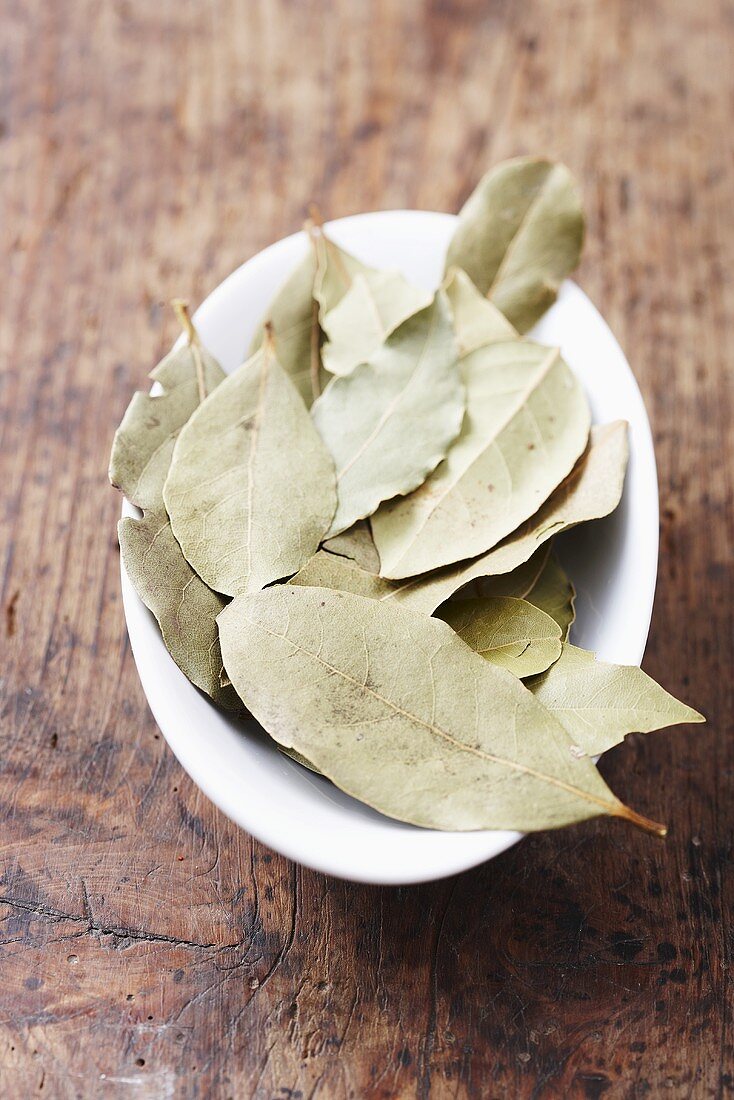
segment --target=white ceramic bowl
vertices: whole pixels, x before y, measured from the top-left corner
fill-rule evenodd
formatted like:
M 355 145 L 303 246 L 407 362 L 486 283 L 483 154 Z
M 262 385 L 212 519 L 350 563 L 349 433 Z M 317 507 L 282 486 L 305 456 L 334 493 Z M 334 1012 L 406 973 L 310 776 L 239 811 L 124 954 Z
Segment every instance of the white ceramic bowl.
M 268 846 L 309 867 L 348 879 L 379 884 L 406 884 L 439 878 L 471 867 L 499 854 L 520 839 L 520 833 L 504 831 L 450 833 L 419 829 L 384 817 L 283 756 L 254 723 L 238 724 L 217 711 L 184 677 L 165 650 L 156 622 L 139 599 L 123 570 L 123 600 L 132 649 L 144 690 L 157 723 L 179 761 L 205 794 L 229 817 Z M 558 301 L 531 334 L 545 344 L 558 345 L 586 389 L 595 423 L 624 417 L 630 424 L 631 456 L 622 503 L 613 516 L 565 536 L 560 552 L 578 590 L 578 616 L 572 640 L 611 661 L 633 664 L 641 662 L 649 627 L 657 569 L 658 543 L 658 503 L 656 469 L 649 424 L 639 389 L 620 347 L 599 313 L 580 289 L 569 281 L 563 285 Z M 228 372 L 240 365 L 252 333 L 274 292 L 309 246 L 304 234 L 296 234 L 271 246 L 236 270 L 204 302 L 194 317 L 203 341 Z M 326 226 L 335 241 L 373 266 L 398 268 L 412 281 L 432 290 L 441 279 L 445 251 L 456 221 L 452 215 L 418 211 L 392 211 L 354 215 Z

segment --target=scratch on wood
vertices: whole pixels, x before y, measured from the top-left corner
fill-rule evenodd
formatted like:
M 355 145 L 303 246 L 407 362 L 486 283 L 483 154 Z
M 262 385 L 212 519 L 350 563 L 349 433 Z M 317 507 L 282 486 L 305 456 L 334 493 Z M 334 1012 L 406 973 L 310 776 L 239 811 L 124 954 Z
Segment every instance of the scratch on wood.
M 77 935 L 93 934 L 99 936 L 110 936 L 117 939 L 170 944 L 179 947 L 207 950 L 219 949 L 220 945 L 213 943 L 201 943 L 150 931 L 132 928 L 113 926 L 106 926 L 94 920 L 90 917 L 88 898 L 84 887 L 84 914 L 76 914 L 65 912 L 46 905 L 29 903 L 22 899 L 0 895 L 0 904 L 4 904 L 28 914 L 29 918 L 57 922 L 66 921 L 85 924 L 85 928 Z

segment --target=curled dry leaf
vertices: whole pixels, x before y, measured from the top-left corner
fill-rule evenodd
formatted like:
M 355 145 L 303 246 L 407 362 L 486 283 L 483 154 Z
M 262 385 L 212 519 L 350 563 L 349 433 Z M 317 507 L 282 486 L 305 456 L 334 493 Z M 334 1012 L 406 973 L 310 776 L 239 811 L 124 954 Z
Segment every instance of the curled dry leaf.
M 304 232 L 304 243 L 308 244 L 302 258 L 275 295 L 251 341 L 250 356 L 263 346 L 266 325 L 271 327 L 276 357 L 309 408 L 330 379 L 323 367 L 321 323 L 347 292 L 356 276 L 375 278 L 383 276 L 339 247 L 325 235 L 321 226 L 309 222 Z M 341 339 L 338 320 L 335 334 Z
M 557 351 L 525 341 L 513 340 L 488 344 L 470 353 L 461 362 L 466 389 L 467 410 L 459 435 L 444 460 L 416 491 L 403 499 L 388 501 L 372 518 L 371 525 L 383 576 L 398 579 L 427 572 L 487 551 L 532 516 L 573 467 L 587 445 L 590 423 L 589 407 L 581 387 Z
M 320 224 L 310 223 L 310 230 L 315 268 L 313 292 L 317 307 L 317 318 L 327 339 L 321 350 L 321 360 L 326 371 L 338 375 L 349 374 L 358 364 L 367 361 L 399 325 L 414 313 L 430 305 L 431 295 L 415 288 L 397 272 L 375 270 L 342 249 L 329 238 Z M 321 390 L 328 378 L 322 378 Z
M 322 324 L 327 340 L 322 349 L 323 364 L 328 371 L 337 375 L 349 374 L 358 364 L 367 361 L 391 333 L 412 315 L 430 305 L 432 295 L 411 285 L 399 272 L 385 271 L 369 271 L 355 275 L 349 288 L 335 307 L 329 310 L 323 318 Z
M 491 299 L 518 331 L 526 333 L 555 300 L 560 283 L 578 265 L 584 237 L 584 218 L 579 195 L 573 177 L 564 165 L 540 158 L 525 157 L 500 164 L 483 178 L 459 214 L 458 225 L 448 249 L 446 267 L 459 267 L 467 273 L 482 294 Z
M 446 294 L 451 307 L 455 331 L 461 358 L 480 348 L 489 344 L 506 341 L 518 338 L 518 333 L 496 306 L 483 297 L 466 273 L 458 269 L 452 269 L 447 275 L 445 283 Z
M 532 589 L 524 597 L 531 603 L 552 617 L 561 628 L 563 640 L 566 641 L 575 618 L 575 589 L 555 555 L 551 554 Z
M 589 449 L 566 480 L 554 493 L 535 517 L 491 551 L 469 561 L 400 581 L 393 581 L 371 575 L 350 562 L 344 562 L 332 555 L 320 552 L 293 578 L 292 583 L 341 589 L 395 604 L 402 604 L 429 614 L 465 586 L 479 579 L 496 578 L 496 587 L 482 589 L 488 595 L 511 595 L 515 580 L 512 573 L 534 558 L 531 570 L 535 570 L 546 545 L 554 535 L 583 522 L 603 518 L 615 509 L 621 497 L 627 460 L 627 423 L 621 420 L 604 426 L 592 428 Z
M 551 617 L 526 600 L 512 597 L 476 597 L 448 602 L 438 614 L 473 650 L 492 663 L 509 671 L 520 678 L 543 672 L 561 655 L 561 629 Z
M 293 383 L 277 361 L 270 340 L 215 390 L 193 415 L 179 435 L 163 494 L 174 533 L 190 565 L 211 588 L 228 596 L 254 590 L 297 571 L 315 552 L 333 516 L 336 501 L 333 464 Z
M 527 598 L 543 571 L 550 552 L 550 544 L 545 544 L 531 558 L 510 572 L 488 577 L 479 577 L 471 580 L 451 596 L 451 601 L 482 596 L 489 597 L 507 596 L 522 599 Z
M 387 328 L 379 339 L 375 338 L 376 320 L 355 317 L 354 302 L 335 315 L 335 309 L 348 294 L 355 280 L 364 280 L 369 291 L 359 297 L 359 305 L 373 309 L 381 306 L 386 312 L 386 324 L 391 314 L 381 300 L 400 289 L 403 300 L 402 310 L 417 299 L 417 292 L 405 282 L 398 288 L 395 277 L 388 281 L 388 273 L 375 271 L 342 249 L 327 237 L 320 226 L 309 222 L 304 233 L 309 238 L 307 251 L 274 297 L 251 342 L 250 355 L 254 354 L 263 344 L 266 324 L 271 327 L 277 359 L 296 387 L 308 408 L 330 380 L 323 366 L 336 373 L 348 372 L 347 359 L 353 358 L 348 340 L 350 333 L 344 326 L 357 323 L 351 339 L 360 339 L 362 349 L 372 340 L 372 351 L 399 322 Z M 322 349 L 322 325 L 331 343 Z
M 567 732 L 516 678 L 479 657 L 444 623 L 425 615 L 342 592 L 285 585 L 237 598 L 218 617 L 226 670 L 252 713 L 278 743 L 301 754 L 342 789 L 391 817 L 437 829 L 517 828 L 527 831 L 562 826 L 603 814 L 624 818 L 662 835 L 665 829 L 635 814 L 611 793 L 589 758 L 575 758 Z
M 313 293 L 318 305 L 320 322 L 323 327 L 330 312 L 336 308 L 351 288 L 356 277 L 360 275 L 371 277 L 381 274 L 362 262 L 339 246 L 325 233 L 322 225 L 314 212 L 309 228 L 316 268 Z
M 153 394 L 136 392 L 114 437 L 110 465 L 110 480 L 145 514 L 140 518 L 124 517 L 117 526 L 123 564 L 136 592 L 158 621 L 166 647 L 181 671 L 197 686 L 219 704 L 230 709 L 242 709 L 233 687 L 221 684 L 222 665 L 216 619 L 226 602 L 197 576 L 186 561 L 171 530 L 162 495 L 177 435 L 203 398 L 226 377 L 215 359 L 200 345 L 192 327 L 187 344 L 166 356 L 150 375 L 161 392 Z M 183 316 L 190 326 L 185 310 Z
M 535 696 L 563 725 L 576 745 L 591 757 L 600 754 L 622 741 L 631 732 L 645 733 L 680 723 L 699 723 L 705 721 L 702 715 L 673 697 L 638 667 L 615 665 L 596 660 L 594 654 L 565 643 L 558 661 L 544 673 L 528 682 L 528 686 Z
M 465 407 L 464 390 L 457 366 L 457 351 L 445 297 L 440 291 L 430 306 L 405 321 L 368 360 L 343 377 L 334 377 L 312 409 L 313 420 L 336 464 L 338 506 L 327 538 L 339 533 L 373 512 L 380 502 L 415 489 L 439 463 L 460 430 Z
M 592 427 L 589 447 L 570 474 L 533 517 L 490 551 L 473 559 L 411 580 L 444 592 L 441 602 L 460 587 L 477 578 L 509 573 L 525 562 L 545 543 L 556 535 L 581 523 L 603 518 L 616 508 L 621 498 L 628 457 L 627 421 L 616 421 L 606 425 Z

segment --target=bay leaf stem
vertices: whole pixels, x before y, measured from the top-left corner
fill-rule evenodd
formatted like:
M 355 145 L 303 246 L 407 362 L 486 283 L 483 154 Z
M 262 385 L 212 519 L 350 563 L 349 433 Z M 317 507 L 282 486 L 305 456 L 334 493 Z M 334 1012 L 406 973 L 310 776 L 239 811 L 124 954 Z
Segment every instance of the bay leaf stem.
M 645 831 L 653 835 L 663 838 L 667 836 L 668 829 L 664 824 L 656 822 L 638 813 L 620 802 L 619 808 L 614 815 L 622 819 L 626 820 Z
M 188 302 L 181 299 L 173 299 L 171 304 L 185 334 L 194 360 L 199 397 L 199 404 L 203 402 L 207 395 L 202 358 L 201 357 L 199 337 L 191 319 L 189 312 Z
M 314 400 L 318 398 L 321 392 L 320 381 L 320 340 L 319 317 L 319 307 L 318 302 L 314 299 L 312 303 L 312 313 L 310 339 L 310 375 L 312 391 Z

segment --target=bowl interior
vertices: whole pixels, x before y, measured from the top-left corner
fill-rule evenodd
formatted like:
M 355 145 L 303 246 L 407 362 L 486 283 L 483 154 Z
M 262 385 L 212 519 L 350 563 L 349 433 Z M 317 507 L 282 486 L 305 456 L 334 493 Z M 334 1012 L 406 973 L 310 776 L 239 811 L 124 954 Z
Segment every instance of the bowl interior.
M 165 650 L 155 620 L 136 595 L 123 569 L 123 599 L 131 644 L 143 688 L 160 729 L 184 768 L 209 798 L 242 827 L 269 846 L 312 868 L 353 880 L 387 884 L 420 882 L 464 870 L 500 853 L 521 837 L 516 832 L 449 833 L 420 829 L 384 818 L 283 756 L 255 723 L 236 723 L 218 712 L 183 676 Z M 621 506 L 608 519 L 582 527 L 559 540 L 558 550 L 578 590 L 577 617 L 572 640 L 608 660 L 631 664 L 640 663 L 648 633 L 657 570 L 658 536 L 657 478 L 650 429 L 640 392 L 622 351 L 599 313 L 579 287 L 567 280 L 556 303 L 535 328 L 531 336 L 560 349 L 586 389 L 595 423 L 624 418 L 630 422 L 630 462 Z M 200 307 L 195 318 L 202 339 L 228 372 L 241 363 L 253 332 L 274 292 L 309 246 L 304 234 L 296 234 L 264 250 L 230 275 Z M 398 268 L 413 282 L 432 290 L 441 279 L 445 250 L 456 220 L 450 215 L 418 211 L 392 211 L 358 215 L 333 222 L 326 228 L 335 241 L 375 267 Z

